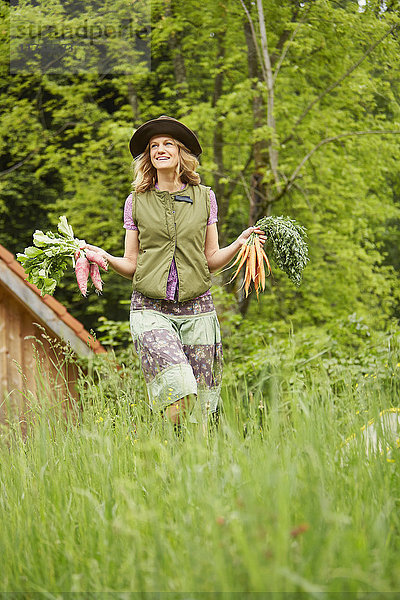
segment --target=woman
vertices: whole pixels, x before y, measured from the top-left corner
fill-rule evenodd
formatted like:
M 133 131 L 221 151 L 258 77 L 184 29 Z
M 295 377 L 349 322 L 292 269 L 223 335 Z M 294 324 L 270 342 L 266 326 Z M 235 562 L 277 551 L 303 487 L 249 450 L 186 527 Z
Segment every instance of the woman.
M 140 358 L 151 406 L 162 411 L 177 425 L 189 408 L 190 398 L 196 397 L 204 418 L 217 411 L 220 394 L 222 367 L 222 350 L 219 326 L 210 291 L 211 283 L 210 273 L 217 271 L 228 264 L 253 231 L 259 232 L 261 243 L 265 241 L 264 232 L 253 227 L 247 228 L 229 247 L 219 248 L 217 226 L 217 206 L 215 196 L 211 189 L 200 184 L 200 178 L 196 171 L 202 150 L 195 133 L 173 117 L 162 116 L 144 123 L 136 130 L 130 141 L 130 150 L 135 162 L 134 192 L 126 199 L 124 210 L 125 252 L 123 258 L 115 257 L 95 246 L 87 247 L 101 253 L 115 271 L 133 281 L 130 321 L 132 336 Z

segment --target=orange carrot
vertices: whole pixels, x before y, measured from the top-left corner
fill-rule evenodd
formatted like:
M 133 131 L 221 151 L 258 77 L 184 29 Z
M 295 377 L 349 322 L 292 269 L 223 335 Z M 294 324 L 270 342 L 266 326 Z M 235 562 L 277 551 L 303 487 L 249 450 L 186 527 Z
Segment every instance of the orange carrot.
M 254 282 L 256 270 L 256 249 L 254 243 L 251 246 L 249 254 L 249 265 L 251 281 L 252 279 Z
M 246 296 L 247 298 L 251 280 L 251 276 L 249 264 L 249 261 L 247 261 L 246 264 L 245 283 L 244 288 Z
M 264 291 L 265 288 L 265 278 L 264 259 L 262 255 L 261 249 L 261 245 L 258 237 L 256 237 L 255 240 L 255 245 L 257 253 L 258 262 L 259 284 Z
M 265 260 L 267 264 L 268 270 L 268 277 L 272 272 L 271 266 L 270 264 L 267 256 L 263 249 L 264 248 L 261 248 L 261 252 L 263 257 Z
M 260 271 L 258 270 L 255 277 L 254 284 L 257 297 L 257 300 L 259 296 L 260 282 Z
M 242 255 L 242 257 L 238 267 L 235 273 L 231 279 L 230 282 L 231 282 L 235 279 L 247 258 L 250 248 L 251 247 L 247 245 L 243 245 L 242 248 L 245 246 L 245 249 Z
M 243 254 L 244 253 L 246 248 L 246 244 L 243 244 L 240 249 L 235 260 L 229 268 L 231 268 L 237 264 L 241 258 Z

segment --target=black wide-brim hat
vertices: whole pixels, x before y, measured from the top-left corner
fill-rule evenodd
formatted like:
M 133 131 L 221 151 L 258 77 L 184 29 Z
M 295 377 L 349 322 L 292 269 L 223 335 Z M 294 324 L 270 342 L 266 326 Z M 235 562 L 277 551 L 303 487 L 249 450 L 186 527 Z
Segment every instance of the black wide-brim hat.
M 134 159 L 143 153 L 151 138 L 158 135 L 168 135 L 179 141 L 187 147 L 189 151 L 197 157 L 202 153 L 202 149 L 198 140 L 194 132 L 178 120 L 168 116 L 163 115 L 155 119 L 150 120 L 141 125 L 134 133 L 129 143 L 130 151 Z

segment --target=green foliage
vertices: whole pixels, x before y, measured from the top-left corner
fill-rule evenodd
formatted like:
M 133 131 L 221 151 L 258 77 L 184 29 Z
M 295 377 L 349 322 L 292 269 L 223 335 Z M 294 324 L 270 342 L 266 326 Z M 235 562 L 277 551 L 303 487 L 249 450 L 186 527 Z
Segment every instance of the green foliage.
M 28 276 L 27 280 L 38 287 L 42 295 L 48 294 L 53 296 L 56 286 L 60 283 L 65 271 L 74 261 L 74 257 L 82 245 L 83 240 L 75 239 L 72 227 L 68 223 L 65 215 L 60 217 L 58 225 L 59 236 L 50 231 L 45 234 L 41 231 L 35 231 L 33 235 L 33 240 L 34 246 L 26 247 L 24 253 L 17 254 L 17 258 L 24 268 Z
M 132 349 L 130 349 L 131 336 L 129 319 L 122 321 L 113 321 L 103 316 L 98 319 L 98 324 L 96 329 L 98 333 L 98 338 L 102 345 L 109 349 L 114 350 L 119 361 L 132 360 Z
M 289 315 L 287 321 L 268 321 L 265 309 L 269 302 L 260 296 L 260 302 L 253 305 L 246 319 L 235 311 L 235 297 L 220 288 L 213 288 L 213 294 L 220 321 L 224 350 L 224 384 L 236 388 L 244 384 L 253 395 L 258 393 L 265 397 L 269 395 L 270 381 L 273 373 L 288 374 L 287 381 L 304 386 L 314 377 L 328 378 L 334 394 L 347 394 L 349 390 L 364 389 L 365 384 L 372 382 L 389 386 L 400 377 L 400 331 L 395 322 L 386 330 L 377 330 L 375 316 L 352 313 L 317 326 L 293 323 Z
M 218 593 L 233 599 L 242 594 L 270 592 L 275 599 L 283 594 L 305 598 L 317 595 L 354 598 L 369 594 L 385 597 L 399 588 L 398 543 L 399 452 L 395 439 L 379 426 L 381 410 L 396 412 L 400 380 L 398 339 L 382 356 L 394 371 L 388 380 L 366 377 L 361 385 L 337 387 L 320 362 L 319 371 L 309 362 L 299 373 L 298 364 L 282 361 L 269 369 L 268 382 L 251 389 L 239 381 L 225 385 L 219 429 L 212 426 L 205 435 L 198 424 L 186 423 L 179 438 L 169 423 L 150 411 L 135 364 L 118 366 L 112 355 L 95 358 L 79 387 L 83 411 L 63 398 L 56 404 L 49 388 L 37 400 L 28 391 L 29 410 L 24 414 L 25 436 L 18 421 L 12 419 L 0 436 L 0 501 L 2 574 L 1 589 L 2 594 L 84 594 L 100 600 L 106 591 L 118 595 L 130 593 L 157 595 L 161 589 L 172 597 L 190 594 L 196 599 Z M 372 419 L 376 426 L 377 446 L 371 449 L 363 433 Z M 295 339 L 291 351 L 297 355 Z
M 204 150 L 199 171 L 204 182 L 217 192 L 221 244 L 230 243 L 248 223 L 250 203 L 259 198 L 261 214 L 288 214 L 307 228 L 310 263 L 299 291 L 278 272 L 257 306 L 250 304 L 247 321 L 261 320 L 281 332 L 289 319 L 295 328 L 323 326 L 354 313 L 368 319 L 371 329 L 384 330 L 399 313 L 398 252 L 400 137 L 395 135 L 338 136 L 355 132 L 399 130 L 400 114 L 398 12 L 375 0 L 360 8 L 357 2 L 264 2 L 268 47 L 274 79 L 274 128 L 267 120 L 267 88 L 256 50 L 249 44 L 249 23 L 241 3 L 235 1 L 203 3 L 151 1 L 151 71 L 132 55 L 128 74 L 123 73 L 127 58 L 116 41 L 110 52 L 121 57 L 121 70 L 106 74 L 73 71 L 79 57 L 72 52 L 69 67 L 60 73 L 22 72 L 8 74 L 9 5 L 0 2 L 2 26 L 6 33 L 1 40 L 0 191 L 0 240 L 10 251 L 19 252 L 30 243 L 32 231 L 50 229 L 64 213 L 79 236 L 119 256 L 123 250 L 123 205 L 132 185 L 128 142 L 133 128 L 147 119 L 165 113 L 181 118 L 199 133 Z M 109 273 L 105 295 L 82 302 L 72 277 L 66 277 L 55 293 L 88 328 L 96 328 L 100 315 L 117 322 L 127 317 L 120 304 L 129 298 L 131 283 Z M 127 7 L 105 4 L 101 15 L 94 14 L 92 4 L 71 14 L 77 27 L 109 15 L 112 26 Z M 270 212 L 251 186 L 258 176 L 265 186 Z M 63 18 L 60 4 L 48 1 L 45 10 L 53 9 L 55 26 Z M 247 3 L 256 33 L 258 29 L 256 4 Z M 276 150 L 277 164 L 275 176 L 272 171 L 270 148 Z M 279 194 L 302 163 L 289 190 Z M 32 18 L 29 2 L 19 8 Z M 314 150 L 319 143 L 331 137 L 331 141 Z

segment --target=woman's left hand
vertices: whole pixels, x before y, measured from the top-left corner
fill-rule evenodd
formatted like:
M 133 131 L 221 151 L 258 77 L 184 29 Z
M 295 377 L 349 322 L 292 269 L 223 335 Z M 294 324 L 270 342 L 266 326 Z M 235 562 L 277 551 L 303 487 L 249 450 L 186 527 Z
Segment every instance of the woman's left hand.
M 246 243 L 251 234 L 254 233 L 258 234 L 260 242 L 263 246 L 267 238 L 264 231 L 260 229 L 253 226 L 248 228 L 242 232 L 240 236 L 237 239 L 237 241 L 240 245 L 241 246 Z

